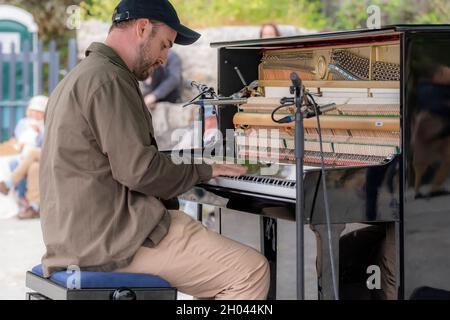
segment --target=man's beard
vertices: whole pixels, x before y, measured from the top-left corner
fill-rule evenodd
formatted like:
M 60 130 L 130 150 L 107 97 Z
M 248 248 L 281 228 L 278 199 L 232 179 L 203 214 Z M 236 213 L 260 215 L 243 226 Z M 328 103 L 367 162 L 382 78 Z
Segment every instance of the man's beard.
M 152 56 L 150 54 L 150 43 L 153 38 L 149 38 L 147 42 L 146 43 L 141 45 L 139 52 L 138 60 L 134 69 L 133 73 L 139 81 L 143 81 L 147 79 L 159 65 L 159 63 L 156 63 L 152 60 L 146 60 L 145 61 L 146 57 Z

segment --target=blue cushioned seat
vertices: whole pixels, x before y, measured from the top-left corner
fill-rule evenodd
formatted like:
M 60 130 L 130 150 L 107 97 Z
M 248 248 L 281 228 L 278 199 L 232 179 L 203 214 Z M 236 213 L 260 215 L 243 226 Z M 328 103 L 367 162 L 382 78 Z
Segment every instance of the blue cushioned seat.
M 157 276 L 145 274 L 126 273 L 104 272 L 95 272 L 81 271 L 80 276 L 80 289 L 107 288 L 118 288 L 122 287 L 135 288 L 170 288 L 171 286 L 167 281 Z M 60 271 L 51 275 L 50 280 L 66 288 L 68 278 L 74 275 L 72 273 L 68 273 L 65 271 Z M 43 275 L 42 265 L 37 265 L 32 269 L 32 273 L 42 277 Z

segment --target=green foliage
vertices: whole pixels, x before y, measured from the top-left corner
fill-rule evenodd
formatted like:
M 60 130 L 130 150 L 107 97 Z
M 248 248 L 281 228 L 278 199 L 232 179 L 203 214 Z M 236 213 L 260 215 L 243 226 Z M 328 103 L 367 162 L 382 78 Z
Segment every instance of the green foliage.
M 69 39 L 76 37 L 75 30 L 71 30 L 66 27 L 66 23 L 68 18 L 67 7 L 78 4 L 81 0 L 48 0 L 44 1 L 40 0 L 0 0 L 0 4 L 6 4 L 19 7 L 31 13 L 38 27 L 38 32 L 39 40 L 43 41 L 45 51 L 50 41 L 55 40 L 57 49 L 60 55 L 60 61 L 63 67 L 65 66 L 68 56 L 67 44 Z M 46 63 L 43 67 L 43 84 L 44 94 L 47 94 L 48 66 Z
M 230 25 L 261 24 L 267 22 L 290 24 L 312 28 L 324 26 L 326 22 L 320 11 L 320 1 L 294 0 L 249 0 L 245 1 L 237 0 L 224 0 L 220 1 L 198 0 L 192 0 L 188 1 L 180 0 L 172 0 L 174 5 L 180 13 L 181 18 L 189 24 L 201 27 L 220 25 Z
M 267 22 L 271 22 L 296 25 L 312 28 L 323 28 L 326 24 L 326 20 L 320 10 L 320 0 L 222 0 L 218 1 L 206 0 L 171 0 L 178 12 L 181 20 L 187 24 L 194 27 L 203 27 L 225 25 L 230 25 L 261 24 Z M 84 19 L 93 18 L 105 21 L 110 21 L 112 12 L 118 1 L 116 0 L 83 0 L 80 5 L 85 9 Z
M 413 23 L 447 23 L 450 15 L 450 2 L 446 0 L 245 0 L 171 0 L 178 12 L 182 21 L 194 28 L 225 25 L 256 25 L 268 22 L 295 25 L 301 27 L 319 30 L 343 30 L 365 28 L 368 16 L 367 9 L 368 5 L 378 5 L 381 9 L 382 25 Z M 110 21 L 112 13 L 119 0 L 83 0 L 80 5 L 85 9 L 84 19 L 93 18 L 105 21 Z
M 446 0 L 245 0 L 171 0 L 178 12 L 182 21 L 195 28 L 226 25 L 257 25 L 268 22 L 283 24 L 289 24 L 311 29 L 322 30 L 344 30 L 360 28 L 365 28 L 368 16 L 367 9 L 368 5 L 377 5 L 381 7 L 382 25 L 386 25 L 410 23 L 447 23 L 450 15 L 450 1 Z M 0 3 L 6 3 L 20 6 L 33 13 L 39 26 L 41 38 L 65 38 L 65 34 L 72 33 L 64 26 L 68 16 L 65 11 L 69 5 L 78 4 L 84 9 L 82 13 L 83 19 L 96 19 L 107 22 L 111 21 L 112 12 L 120 0 L 49 0 L 45 1 L 37 0 L 0 0 Z
M 447 0 L 442 1 L 440 0 L 428 0 L 428 6 L 433 9 L 421 15 L 416 15 L 416 19 L 417 23 L 430 24 L 448 24 L 450 15 L 450 2 Z
M 367 8 L 370 5 L 378 5 L 381 10 L 381 22 L 382 26 L 400 24 L 443 24 L 448 23 L 448 18 L 450 14 L 450 3 L 446 0 L 430 0 L 426 1 L 420 0 L 365 0 L 358 1 L 350 0 L 342 0 L 341 4 L 334 15 L 327 18 L 335 30 L 344 30 L 362 28 L 366 28 L 366 22 L 368 17 Z
M 367 18 L 367 14 L 366 12 L 367 4 L 362 1 L 356 3 L 351 1 L 344 1 L 340 7 L 336 12 L 334 16 L 329 17 L 329 22 L 330 21 L 334 29 L 341 30 L 345 30 L 354 29 L 358 26 L 364 23 Z
M 75 33 L 73 30 L 69 30 L 66 26 L 66 22 L 68 18 L 68 15 L 66 11 L 69 6 L 78 4 L 80 0 L 49 0 L 45 1 L 39 0 L 0 0 L 0 4 L 8 4 L 22 8 L 32 14 L 39 28 L 39 37 L 46 43 L 51 40 L 55 40 L 59 43 L 70 37 L 74 37 Z
M 116 5 L 118 4 L 119 0 L 85 0 L 80 2 L 80 6 L 83 10 L 82 13 L 82 17 L 85 19 L 93 18 L 101 21 L 110 22 L 112 17 L 112 14 Z

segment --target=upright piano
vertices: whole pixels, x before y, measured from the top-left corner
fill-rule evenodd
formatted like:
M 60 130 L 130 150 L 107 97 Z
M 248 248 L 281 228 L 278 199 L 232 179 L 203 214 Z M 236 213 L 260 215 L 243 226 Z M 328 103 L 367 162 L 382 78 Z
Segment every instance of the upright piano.
M 390 261 L 391 282 L 396 298 L 405 299 L 444 295 L 450 290 L 450 192 L 450 25 L 398 25 L 375 30 L 361 30 L 231 42 L 213 43 L 211 47 L 218 48 L 218 93 L 225 98 L 242 90 L 243 82 L 257 81 L 257 87 L 241 103 L 217 106 L 218 127 L 224 138 L 221 143 L 226 153 L 242 163 L 249 164 L 252 158 L 258 160 L 244 177 L 220 177 L 198 186 L 211 196 L 193 199 L 198 202 L 217 206 L 218 230 L 224 235 L 254 246 L 267 257 L 271 265 L 272 281 L 269 298 L 296 299 L 296 267 L 295 204 L 296 200 L 294 123 L 276 123 L 272 119 L 294 114 L 295 110 L 289 107 L 283 108 L 273 115 L 273 110 L 280 105 L 280 98 L 290 97 L 290 73 L 295 72 L 318 105 L 335 104 L 336 108 L 320 116 L 320 131 L 316 118 L 305 119 L 304 212 L 305 230 L 313 230 L 313 243 L 307 239 L 307 258 L 312 267 L 306 267 L 306 278 L 313 287 L 307 298 L 334 299 L 337 285 L 340 298 L 373 298 L 386 296 L 374 294 L 381 286 L 367 286 L 373 271 L 369 268 L 382 259 Z M 331 223 L 328 230 L 324 205 L 319 134 L 322 138 L 322 147 Z M 357 230 L 369 225 L 385 231 L 361 240 L 357 236 Z M 333 283 L 331 261 L 337 274 L 337 282 Z M 388 241 L 391 248 L 387 253 L 381 249 Z

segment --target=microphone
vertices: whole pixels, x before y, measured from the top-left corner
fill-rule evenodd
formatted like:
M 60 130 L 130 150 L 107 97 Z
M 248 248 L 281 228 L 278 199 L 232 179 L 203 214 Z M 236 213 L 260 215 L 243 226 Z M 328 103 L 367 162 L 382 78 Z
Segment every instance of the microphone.
M 308 108 L 304 115 L 304 116 L 307 120 L 309 118 L 316 117 L 318 112 L 319 115 L 322 115 L 324 113 L 337 109 L 337 105 L 334 103 L 330 103 L 325 105 L 319 106 L 317 106 L 317 112 L 315 108 Z
M 296 88 L 300 88 L 302 84 L 302 82 L 298 77 L 297 73 L 293 72 L 290 74 L 290 78 L 294 87 Z
M 325 105 L 319 106 L 319 111 L 321 114 L 324 113 L 337 109 L 337 105 L 334 103 L 330 103 Z
M 329 103 L 329 104 L 318 106 L 318 111 L 319 115 L 323 115 L 322 114 L 336 109 L 337 105 L 334 103 Z M 316 111 L 317 110 L 308 108 L 307 110 L 303 112 L 303 115 L 305 119 L 307 119 L 318 116 L 317 115 Z M 290 123 L 295 121 L 295 115 L 291 114 L 284 117 L 276 121 L 278 123 Z
M 203 84 L 199 83 L 195 81 L 191 81 L 190 85 L 192 86 L 190 87 L 196 88 L 199 92 L 199 94 L 189 102 L 187 104 L 183 105 L 183 108 L 190 105 L 195 104 L 199 104 L 197 105 L 203 106 L 206 100 L 216 99 L 220 99 L 219 98 L 215 92 L 213 87 L 209 87 Z M 202 97 L 200 101 L 195 100 L 201 97 Z
M 280 104 L 283 105 L 289 106 L 287 105 L 293 105 L 294 103 L 294 98 L 292 97 L 284 97 L 280 99 Z
M 199 83 L 195 81 L 191 81 L 191 86 L 195 88 L 200 92 L 205 92 L 212 91 L 213 89 L 203 84 Z

